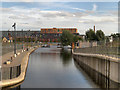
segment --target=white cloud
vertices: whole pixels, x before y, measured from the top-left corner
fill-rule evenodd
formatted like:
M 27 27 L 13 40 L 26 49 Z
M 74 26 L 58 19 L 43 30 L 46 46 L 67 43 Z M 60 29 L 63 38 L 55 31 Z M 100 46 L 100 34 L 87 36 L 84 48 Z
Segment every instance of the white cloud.
M 77 15 L 73 14 L 73 18 L 74 17 Z
M 46 14 L 51 13 L 51 14 L 62 13 L 59 11 L 39 11 L 42 13 L 48 13 Z
M 83 11 L 87 11 L 85 9 L 75 8 L 71 8 L 73 9 Z
M 34 2 L 36 0 L 0 0 L 3 2 Z
M 102 29 L 107 34 L 111 34 L 109 33 L 119 30 L 117 29 L 117 25 L 116 23 L 118 19 L 117 18 L 116 14 L 111 15 L 105 14 L 107 15 L 96 15 L 92 16 L 93 12 L 88 11 L 82 12 L 77 12 L 59 11 L 55 11 L 47 10 L 49 11 L 41 10 L 36 8 L 28 9 L 13 7 L 9 8 L 0 8 L 0 11 L 2 11 L 2 21 L 4 22 L 0 22 L 1 26 L 2 24 L 3 29 L 12 29 L 11 25 L 15 22 L 17 23 L 17 29 L 21 30 L 22 29 L 28 29 L 35 30 L 33 29 L 40 30 L 41 27 L 74 27 L 78 28 L 78 31 L 82 34 L 84 34 L 87 29 L 92 28 L 95 24 L 97 28 L 98 29 Z
M 91 10 L 96 11 L 97 9 L 97 5 L 95 4 L 93 4 L 93 9 Z
M 80 22 L 87 23 L 96 23 L 94 24 L 99 23 L 99 24 L 102 23 L 107 23 L 111 22 L 112 23 L 116 23 L 118 19 L 116 16 L 95 16 L 90 15 L 86 16 L 80 18 L 82 19 L 78 21 Z
M 22 2 L 20 1 L 25 2 L 119 2 L 119 0 L 0 0 L 3 2 Z

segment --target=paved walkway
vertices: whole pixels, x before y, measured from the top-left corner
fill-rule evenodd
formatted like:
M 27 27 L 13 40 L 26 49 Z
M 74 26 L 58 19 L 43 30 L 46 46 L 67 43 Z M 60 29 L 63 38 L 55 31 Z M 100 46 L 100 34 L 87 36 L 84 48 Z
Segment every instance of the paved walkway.
M 18 54 L 15 58 L 14 56 L 14 52 L 11 52 L 6 54 L 2 56 L 2 68 L 6 67 L 10 67 L 17 66 L 21 64 L 22 60 L 27 53 L 29 51 L 24 51 L 23 53 L 21 49 L 16 51 L 18 52 L 17 53 L 21 54 L 19 56 Z M 12 62 L 10 64 L 6 64 L 4 63 L 8 60 L 11 60 L 11 56 L 12 58 Z
M 6 67 L 9 66 L 9 67 L 12 66 L 19 64 L 21 64 L 21 72 L 19 76 L 15 78 L 12 79 L 2 80 L 2 83 L 0 83 L 0 86 L 5 87 L 9 86 L 14 85 L 21 82 L 25 79 L 25 76 L 28 64 L 29 59 L 29 55 L 35 50 L 40 47 L 37 47 L 29 49 L 29 51 L 26 51 L 22 53 L 14 59 L 10 65 L 6 65 Z M 9 53 L 9 55 L 10 55 L 10 54 Z M 3 68 L 4 68 L 4 67 L 3 66 Z

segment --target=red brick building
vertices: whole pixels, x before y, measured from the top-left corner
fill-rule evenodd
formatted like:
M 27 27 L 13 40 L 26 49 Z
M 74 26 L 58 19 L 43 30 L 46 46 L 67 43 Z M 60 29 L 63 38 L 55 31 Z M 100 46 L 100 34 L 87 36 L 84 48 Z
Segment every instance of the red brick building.
M 62 32 L 66 30 L 66 31 L 70 31 L 72 33 L 76 35 L 78 35 L 77 28 L 42 28 L 40 34 L 40 41 L 43 42 L 59 42 L 60 37 L 62 33 Z
M 77 33 L 77 29 L 75 28 L 42 28 L 41 31 L 41 33 L 55 33 L 62 34 L 62 33 L 64 30 L 69 31 L 72 33 Z

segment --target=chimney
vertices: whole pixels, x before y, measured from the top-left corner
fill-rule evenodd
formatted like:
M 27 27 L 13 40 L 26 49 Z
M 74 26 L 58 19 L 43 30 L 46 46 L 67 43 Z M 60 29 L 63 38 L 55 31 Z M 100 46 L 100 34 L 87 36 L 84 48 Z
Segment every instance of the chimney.
M 95 24 L 94 26 L 94 33 L 95 31 Z

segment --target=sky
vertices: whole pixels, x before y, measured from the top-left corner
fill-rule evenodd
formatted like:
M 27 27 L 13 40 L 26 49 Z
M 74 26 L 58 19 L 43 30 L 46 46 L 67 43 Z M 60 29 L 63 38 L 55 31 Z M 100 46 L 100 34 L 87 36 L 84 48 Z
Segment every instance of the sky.
M 17 24 L 17 30 L 22 30 L 20 29 L 27 30 L 39 30 L 42 28 L 50 28 L 54 27 L 59 28 L 77 28 L 79 33 L 81 34 L 85 34 L 85 32 L 91 28 L 93 29 L 94 24 L 96 26 L 96 30 L 103 30 L 106 35 L 110 35 L 112 33 L 117 33 L 118 31 L 118 2 L 72 2 L 74 1 L 68 2 L 34 2 L 33 1 L 33 0 L 25 0 L 28 1 L 32 1 L 33 2 L 29 2 L 8 2 L 10 0 L 7 0 L 7 2 L 3 2 L 2 3 L 0 6 L 0 15 L 2 15 L 0 19 L 0 25 L 2 25 L 2 28 L 1 26 L 0 30 L 13 30 L 12 25 L 15 21 Z

